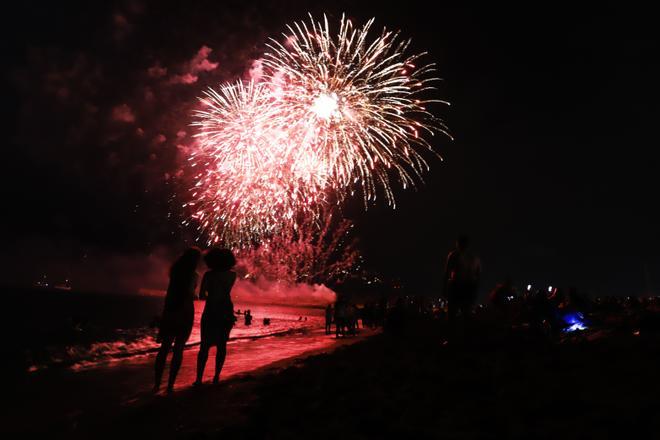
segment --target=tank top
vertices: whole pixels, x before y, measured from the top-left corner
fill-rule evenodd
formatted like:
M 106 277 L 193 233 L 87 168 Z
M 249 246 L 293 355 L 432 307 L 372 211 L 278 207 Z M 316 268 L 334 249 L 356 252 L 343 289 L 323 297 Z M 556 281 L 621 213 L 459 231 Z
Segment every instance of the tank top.
M 231 271 L 214 271 L 212 270 L 205 273 L 203 277 L 201 289 L 202 299 L 206 298 L 206 304 L 204 310 L 205 315 L 209 314 L 214 316 L 223 315 L 233 315 L 233 302 L 232 304 L 230 293 L 236 278 L 236 273 Z

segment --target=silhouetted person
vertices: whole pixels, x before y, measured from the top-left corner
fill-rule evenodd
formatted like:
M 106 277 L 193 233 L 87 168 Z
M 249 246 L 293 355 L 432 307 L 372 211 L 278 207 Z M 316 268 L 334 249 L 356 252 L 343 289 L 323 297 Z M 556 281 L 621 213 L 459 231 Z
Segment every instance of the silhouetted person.
M 348 333 L 352 335 L 357 335 L 357 329 L 359 328 L 358 323 L 358 311 L 356 306 L 352 304 L 347 304 L 346 309 L 346 322 L 348 329 Z
M 250 311 L 249 309 L 245 311 L 244 316 L 244 322 L 246 326 L 250 326 L 253 318 L 251 314 L 251 309 Z
M 362 320 L 363 329 L 364 328 L 370 328 L 371 326 L 371 308 L 369 303 L 365 303 L 360 311 L 360 316 Z
M 472 307 L 475 301 L 481 273 L 481 267 L 479 259 L 467 251 L 469 240 L 467 236 L 463 235 L 458 238 L 455 249 L 449 253 L 446 263 L 444 282 L 444 293 L 448 301 L 448 321 L 453 325 L 459 309 L 465 320 L 469 320 Z
M 504 282 L 498 283 L 494 289 L 490 292 L 489 296 L 489 300 L 492 305 L 499 308 L 502 308 L 517 295 L 512 282 L 510 278 L 506 278 Z
M 325 334 L 327 335 L 331 334 L 332 329 L 333 313 L 333 308 L 331 304 L 328 304 L 325 310 Z
M 178 371 L 182 361 L 183 351 L 192 329 L 194 317 L 194 297 L 198 277 L 196 270 L 202 252 L 196 248 L 190 248 L 172 265 L 170 272 L 170 279 L 165 300 L 164 309 L 159 331 L 158 339 L 161 343 L 155 362 L 155 378 L 154 393 L 159 390 L 168 353 L 174 343 L 167 390 L 172 391 Z
M 335 304 L 334 311 L 335 335 L 337 339 L 341 335 L 346 336 L 346 307 L 347 305 L 344 300 L 340 298 Z
M 516 290 L 511 279 L 508 277 L 502 282 L 498 283 L 495 287 L 489 294 L 489 300 L 490 306 L 486 313 L 492 321 L 491 323 L 497 330 L 503 330 L 507 328 L 512 324 L 514 320 L 520 317 L 521 306 L 518 300 Z
M 403 297 L 398 297 L 395 303 L 394 307 L 392 307 L 387 315 L 385 323 L 385 329 L 390 332 L 395 333 L 401 333 L 405 327 L 406 321 L 406 303 Z
M 200 300 L 205 298 L 206 302 L 201 320 L 201 343 L 197 363 L 197 377 L 194 385 L 201 385 L 209 350 L 212 346 L 216 346 L 216 357 L 213 383 L 217 383 L 226 357 L 226 346 L 230 332 L 236 320 L 233 310 L 233 305 L 230 293 L 236 279 L 236 273 L 231 270 L 236 263 L 233 253 L 227 249 L 213 248 L 206 253 L 204 260 L 209 269 L 203 276 L 200 291 Z

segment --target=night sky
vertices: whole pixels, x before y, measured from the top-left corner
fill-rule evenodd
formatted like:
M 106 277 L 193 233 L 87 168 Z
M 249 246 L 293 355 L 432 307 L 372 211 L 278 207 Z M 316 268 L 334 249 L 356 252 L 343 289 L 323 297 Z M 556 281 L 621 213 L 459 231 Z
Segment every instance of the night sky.
M 453 106 L 436 110 L 448 124 L 456 141 L 440 137 L 433 144 L 445 161 L 433 160 L 425 184 L 414 190 L 397 190 L 397 210 L 380 205 L 363 212 L 360 199 L 350 202 L 344 211 L 354 222 L 368 269 L 400 280 L 414 292 L 432 293 L 438 290 L 441 268 L 457 234 L 469 233 L 484 267 L 484 292 L 507 275 L 520 285 L 572 285 L 594 294 L 641 294 L 660 286 L 660 218 L 656 198 L 658 160 L 656 124 L 660 115 L 654 90 L 658 79 L 658 42 L 652 36 L 656 17 L 649 11 L 604 4 L 591 8 L 553 2 L 546 5 L 441 6 L 431 9 L 422 2 L 328 2 L 323 8 L 316 2 L 179 2 L 116 1 L 57 4 L 25 1 L 4 14 L 2 36 L 5 91 L 2 102 L 4 130 L 2 186 L 3 209 L 0 248 L 4 284 L 30 283 L 45 272 L 54 279 L 69 275 L 82 286 L 100 290 L 122 289 L 117 278 L 133 279 L 149 270 L 146 261 L 165 260 L 190 243 L 191 232 L 179 227 L 181 194 L 185 194 L 185 159 L 191 140 L 190 111 L 202 87 L 248 76 L 254 60 L 262 54 L 267 36 L 277 36 L 289 22 L 325 12 L 338 21 L 343 12 L 360 24 L 375 15 L 377 27 L 402 30 L 402 34 L 413 39 L 414 51 L 428 51 L 443 80 L 437 94 Z

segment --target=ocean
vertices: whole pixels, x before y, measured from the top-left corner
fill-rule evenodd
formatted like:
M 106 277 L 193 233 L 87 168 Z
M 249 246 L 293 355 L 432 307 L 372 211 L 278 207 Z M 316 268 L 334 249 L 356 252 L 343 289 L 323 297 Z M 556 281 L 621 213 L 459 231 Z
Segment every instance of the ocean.
M 38 289 L 5 289 L 5 298 L 9 298 L 8 316 L 4 322 L 13 335 L 11 347 L 14 352 L 15 368 L 29 373 L 51 369 L 82 370 L 129 360 L 154 353 L 158 347 L 156 340 L 158 318 L 162 311 L 164 298 L 159 296 L 104 294 Z M 237 322 L 230 335 L 230 344 L 242 341 L 251 341 L 255 344 L 270 337 L 316 333 L 324 326 L 324 311 L 322 307 L 303 307 L 287 305 L 270 305 L 235 302 L 235 311 L 242 311 L 237 316 Z M 204 305 L 204 301 L 195 301 L 195 323 L 187 346 L 198 345 L 200 340 L 199 323 Z M 253 317 L 252 325 L 245 325 L 243 312 L 249 308 Z M 270 318 L 270 323 L 266 325 L 263 318 Z

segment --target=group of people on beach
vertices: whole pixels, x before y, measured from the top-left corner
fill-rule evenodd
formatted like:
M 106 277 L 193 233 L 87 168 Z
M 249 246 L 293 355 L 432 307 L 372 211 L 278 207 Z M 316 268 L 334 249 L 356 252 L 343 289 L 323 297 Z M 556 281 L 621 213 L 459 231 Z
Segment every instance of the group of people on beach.
M 340 297 L 334 305 L 328 304 L 325 310 L 325 334 L 328 335 L 332 334 L 332 325 L 335 325 L 335 337 L 356 335 L 360 319 L 362 322 L 362 327 L 374 328 L 383 324 L 386 310 L 386 302 L 383 298 L 380 302 L 366 303 L 360 308 L 344 299 Z
M 181 364 L 185 345 L 191 333 L 194 319 L 194 301 L 197 297 L 206 300 L 201 320 L 201 343 L 197 361 L 197 371 L 195 385 L 201 385 L 210 347 L 216 347 L 214 383 L 218 382 L 226 355 L 226 347 L 230 332 L 236 321 L 230 294 L 236 279 L 236 273 L 232 270 L 236 263 L 233 253 L 229 249 L 212 248 L 203 255 L 199 248 L 190 248 L 179 257 L 170 269 L 170 279 L 158 339 L 161 345 L 156 358 L 154 392 L 159 391 L 168 352 L 173 351 L 167 388 L 171 393 Z M 458 238 L 455 249 L 450 252 L 446 260 L 443 282 L 443 302 L 446 306 L 446 316 L 450 327 L 454 327 L 456 318 L 460 312 L 465 322 L 472 316 L 481 275 L 480 259 L 470 252 L 468 237 L 463 235 Z M 325 334 L 332 334 L 333 323 L 336 337 L 353 335 L 357 333 L 359 318 L 364 326 L 372 327 L 400 322 L 403 316 L 402 312 L 407 306 L 401 298 L 395 307 L 388 311 L 385 297 L 379 302 L 367 303 L 361 309 L 341 296 L 334 305 L 328 305 L 325 311 Z M 568 301 L 563 301 L 555 290 L 554 296 L 528 295 L 522 297 L 542 320 L 550 316 L 549 310 L 563 307 L 558 304 L 569 304 L 583 309 L 582 301 L 575 291 L 568 291 Z M 510 281 L 499 284 L 490 294 L 492 310 L 503 310 L 516 295 Z M 202 257 L 208 269 L 202 277 L 198 294 L 195 289 L 198 283 L 197 267 Z M 252 313 L 247 310 L 243 313 L 246 327 L 252 324 Z M 270 324 L 270 319 L 264 318 L 264 325 Z
M 172 266 L 158 338 L 161 344 L 155 362 L 155 375 L 154 392 L 159 392 L 168 352 L 172 349 L 172 356 L 167 387 L 168 394 L 172 392 L 176 378 L 182 362 L 185 345 L 192 331 L 194 318 L 194 301 L 196 297 L 206 300 L 201 320 L 201 343 L 197 361 L 197 371 L 195 385 L 201 385 L 210 348 L 216 346 L 215 370 L 212 382 L 217 383 L 226 357 L 226 346 L 230 332 L 236 321 L 230 293 L 236 279 L 236 273 L 231 269 L 237 264 L 233 254 L 229 249 L 212 248 L 203 255 L 204 261 L 208 269 L 202 277 L 198 296 L 196 292 L 198 277 L 196 270 L 202 257 L 202 252 L 197 248 L 190 248 L 181 255 Z
M 331 305 L 326 306 L 325 319 L 326 324 L 325 326 L 326 334 L 331 334 L 332 323 L 335 323 L 335 333 L 336 337 L 351 335 L 355 335 L 357 332 L 359 315 L 357 307 L 340 297 L 333 306 Z

